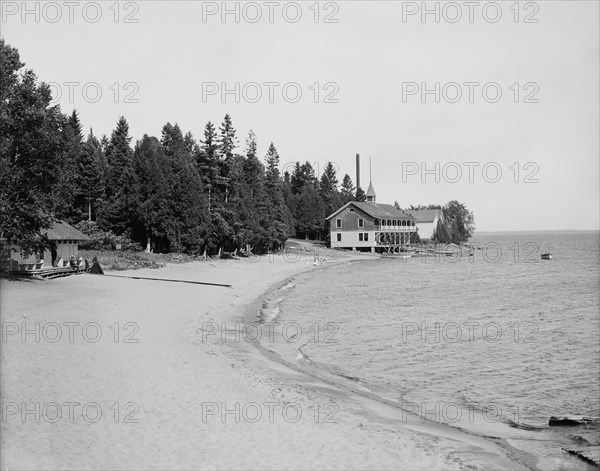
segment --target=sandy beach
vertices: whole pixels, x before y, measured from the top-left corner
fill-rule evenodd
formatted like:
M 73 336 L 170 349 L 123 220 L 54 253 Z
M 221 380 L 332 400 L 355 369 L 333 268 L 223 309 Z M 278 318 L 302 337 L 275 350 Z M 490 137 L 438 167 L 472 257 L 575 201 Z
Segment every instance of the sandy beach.
M 84 274 L 50 281 L 1 281 L 2 341 L 1 345 L 2 469 L 466 469 L 475 466 L 504 468 L 511 463 L 498 455 L 498 447 L 482 440 L 469 441 L 444 427 L 399 426 L 391 407 L 353 395 L 270 360 L 248 341 L 249 331 L 221 335 L 220 329 L 230 329 L 259 302 L 264 293 L 305 270 L 320 270 L 307 255 L 295 263 L 278 256 L 250 261 L 220 261 L 171 264 L 162 269 L 106 273 L 121 276 L 129 275 L 231 284 L 231 288 L 141 280 Z M 344 263 L 352 257 L 341 254 L 335 264 Z

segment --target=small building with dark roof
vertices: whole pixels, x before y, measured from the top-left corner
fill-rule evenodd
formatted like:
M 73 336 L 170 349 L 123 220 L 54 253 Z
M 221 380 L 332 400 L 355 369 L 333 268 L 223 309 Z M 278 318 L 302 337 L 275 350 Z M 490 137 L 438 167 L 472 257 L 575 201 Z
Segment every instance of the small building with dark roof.
M 330 227 L 331 247 L 336 248 L 375 252 L 392 252 L 399 251 L 402 246 L 410 243 L 410 235 L 417 230 L 415 217 L 399 209 L 392 205 L 376 203 L 376 195 L 371 182 L 366 194 L 366 202 L 350 201 L 326 218 L 329 222 Z
M 57 220 L 50 228 L 43 232 L 49 239 L 51 247 L 46 249 L 43 254 L 33 254 L 27 257 L 23 257 L 18 246 L 14 245 L 7 245 L 5 240 L 2 246 L 2 253 L 0 257 L 0 271 L 21 271 L 24 269 L 37 269 L 55 266 L 61 261 L 65 266 L 73 256 L 77 261 L 79 256 L 78 249 L 79 242 L 89 240 L 89 237 L 67 223 L 61 220 Z

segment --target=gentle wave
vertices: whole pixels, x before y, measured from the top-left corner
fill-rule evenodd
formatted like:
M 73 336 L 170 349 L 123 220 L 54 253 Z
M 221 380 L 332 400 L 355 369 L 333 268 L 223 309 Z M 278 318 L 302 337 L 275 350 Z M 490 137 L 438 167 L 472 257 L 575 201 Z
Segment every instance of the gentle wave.
M 548 429 L 550 415 L 600 416 L 600 354 L 599 247 L 597 234 L 536 236 L 479 238 L 480 245 L 493 244 L 503 252 L 497 262 L 475 257 L 456 261 L 412 259 L 406 262 L 376 259 L 308 273 L 282 286 L 261 309 L 261 322 L 295 323 L 302 329 L 293 338 L 280 334 L 267 347 L 285 359 L 359 385 L 366 390 L 399 404 L 416 404 L 428 418 L 481 434 L 514 437 L 515 432 L 529 434 L 527 439 L 544 441 L 536 453 L 547 454 L 559 446 L 579 442 L 600 445 L 598 428 Z M 527 264 L 522 249 L 532 243 L 546 252 L 550 246 L 555 258 L 550 261 L 534 261 L 529 252 Z M 464 415 L 450 415 L 454 403 Z

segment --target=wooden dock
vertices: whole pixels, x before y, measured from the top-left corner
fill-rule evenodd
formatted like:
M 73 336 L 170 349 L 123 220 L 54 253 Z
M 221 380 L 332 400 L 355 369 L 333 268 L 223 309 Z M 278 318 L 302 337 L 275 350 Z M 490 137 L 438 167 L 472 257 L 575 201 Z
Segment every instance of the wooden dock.
M 26 270 L 19 270 L 11 272 L 12 275 L 26 277 L 41 279 L 51 279 L 73 275 L 77 275 L 88 272 L 90 270 L 82 267 L 73 267 L 69 266 L 65 267 L 48 267 Z

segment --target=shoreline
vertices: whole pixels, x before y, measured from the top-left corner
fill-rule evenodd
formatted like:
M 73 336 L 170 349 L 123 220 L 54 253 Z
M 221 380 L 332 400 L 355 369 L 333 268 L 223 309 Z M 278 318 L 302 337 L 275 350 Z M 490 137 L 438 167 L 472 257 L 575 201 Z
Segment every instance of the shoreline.
M 118 273 L 157 277 L 232 283 L 232 288 L 85 276 L 46 281 L 17 282 L 2 280 L 1 321 L 18 324 L 78 322 L 96 323 L 103 328 L 103 337 L 95 343 L 77 337 L 71 344 L 66 336 L 54 343 L 42 335 L 41 342 L 19 341 L 13 335 L 1 344 L 2 402 L 41 406 L 41 420 L 32 420 L 32 413 L 5 414 L 2 423 L 2 468 L 129 469 L 133 468 L 196 469 L 324 469 L 491 469 L 515 468 L 515 463 L 504 457 L 505 446 L 438 424 L 403 423 L 402 411 L 359 390 L 352 391 L 337 382 L 315 376 L 266 356 L 253 343 L 237 341 L 235 331 L 212 332 L 255 315 L 267 296 L 313 270 L 334 269 L 373 258 L 369 255 L 336 253 L 337 262 L 312 266 L 312 253 L 306 253 L 308 259 L 292 263 L 280 257 L 263 257 L 254 261 L 197 262 Z M 72 422 L 65 417 L 53 423 L 43 413 L 45 405 L 67 401 L 100 405 L 104 416 L 95 423 L 76 415 Z M 263 406 L 261 420 L 253 421 L 250 405 L 276 404 L 274 421 Z M 281 412 L 295 404 L 303 414 L 299 422 L 282 418 Z M 132 332 L 138 343 L 123 342 Z M 140 421 L 128 424 L 128 416 Z M 326 421 L 332 415 L 338 422 Z
M 424 443 L 414 439 L 414 443 L 423 448 L 433 445 L 437 448 L 438 456 L 444 459 L 449 470 L 457 463 L 461 469 L 537 469 L 535 465 L 537 460 L 535 456 L 512 446 L 504 439 L 498 437 L 481 435 L 469 430 L 436 422 L 413 412 L 404 410 L 397 402 L 383 397 L 358 384 L 357 379 L 326 372 L 318 368 L 303 368 L 299 362 L 306 359 L 292 361 L 283 358 L 277 353 L 258 342 L 249 347 L 233 353 L 258 363 L 264 375 L 274 375 L 274 381 L 289 387 L 297 386 L 304 395 L 327 392 L 341 403 L 345 402 L 359 405 L 359 409 L 353 411 L 354 415 L 372 423 L 383 423 L 399 429 L 409 430 L 422 436 L 431 436 L 436 437 L 430 442 Z M 247 323 L 258 322 L 262 308 L 273 298 L 278 297 L 277 303 L 281 301 L 278 291 L 292 283 L 303 282 L 297 279 L 306 276 L 306 271 L 274 284 L 251 304 L 247 308 L 241 320 Z M 346 261 L 345 266 L 365 260 L 360 258 Z M 320 268 L 334 270 L 344 267 L 338 265 Z M 452 455 L 461 457 L 451 459 Z M 446 439 L 445 445 L 440 443 Z
M 459 442 L 461 444 L 451 449 L 450 454 L 458 454 L 463 457 L 473 455 L 461 461 L 461 466 L 484 469 L 553 469 L 557 466 L 567 469 L 595 469 L 595 467 L 565 454 L 568 445 L 557 443 L 557 431 L 547 427 L 541 427 L 538 431 L 511 421 L 499 423 L 497 428 L 463 426 L 459 424 L 447 424 L 431 420 L 417 412 L 403 409 L 403 400 L 389 399 L 373 391 L 352 372 L 342 375 L 328 369 L 327 365 L 316 363 L 304 353 L 301 346 L 290 346 L 289 351 L 282 349 L 284 343 L 274 350 L 260 344 L 254 346 L 259 351 L 266 369 L 274 371 L 290 383 L 285 370 L 292 370 L 304 376 L 301 384 L 308 385 L 305 389 L 323 388 L 323 383 L 337 391 L 339 401 L 352 400 L 351 396 L 360 396 L 361 410 L 375 412 L 367 414 L 369 420 L 392 423 L 401 428 L 406 428 L 422 434 L 430 434 Z M 286 288 L 291 284 L 295 286 L 306 281 L 306 274 L 298 274 L 264 293 L 247 311 L 245 319 L 249 322 L 269 322 L 268 316 L 260 313 L 265 307 L 279 309 L 281 302 L 289 296 L 300 296 L 292 291 L 279 292 L 282 287 Z M 284 325 L 301 319 L 287 313 L 280 321 Z M 547 456 L 545 449 L 547 443 L 554 443 L 554 453 Z M 332 270 L 343 268 L 339 265 L 322 268 Z M 479 447 L 479 452 L 473 452 L 473 447 Z M 577 444 L 571 443 L 571 447 L 577 448 Z M 415 420 L 406 420 L 407 415 Z M 299 355 L 292 355 L 294 349 Z M 279 365 L 274 367 L 268 363 Z M 590 449 L 598 448 L 590 445 Z M 386 414 L 382 411 L 387 407 Z

